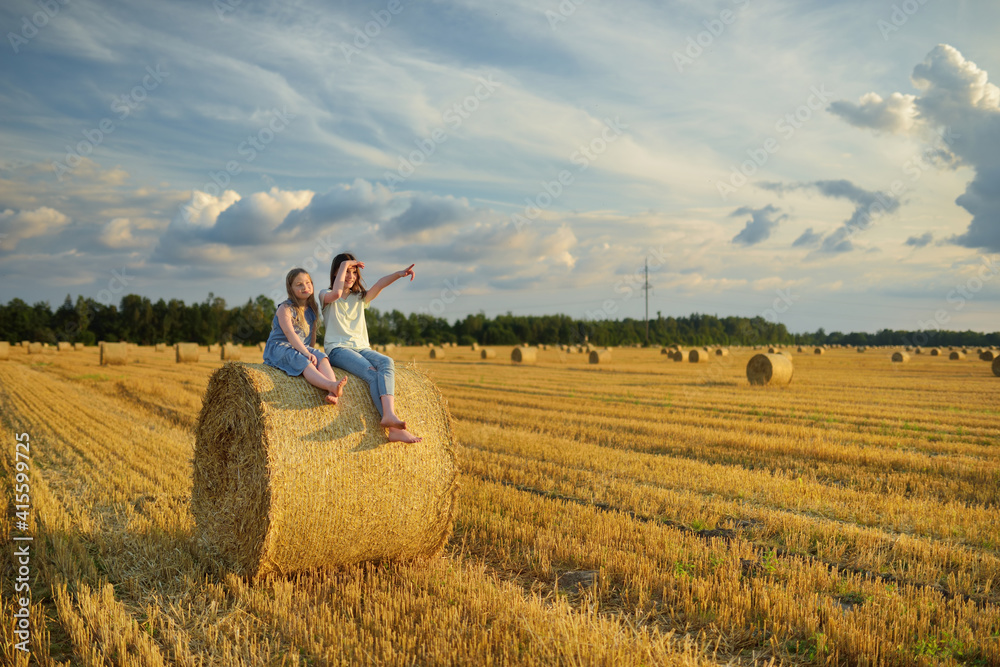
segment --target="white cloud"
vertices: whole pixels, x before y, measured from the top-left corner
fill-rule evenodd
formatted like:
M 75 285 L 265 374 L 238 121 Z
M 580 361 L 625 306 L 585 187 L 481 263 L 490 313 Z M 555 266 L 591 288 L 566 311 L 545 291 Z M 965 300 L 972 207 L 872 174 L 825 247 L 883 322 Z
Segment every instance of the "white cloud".
M 0 239 L 0 247 L 11 250 L 15 249 L 21 240 L 53 234 L 67 226 L 71 222 L 69 217 L 57 210 L 46 206 L 43 206 L 31 211 L 24 210 L 18 211 L 8 209 L 0 213 L 0 234 L 5 234 Z

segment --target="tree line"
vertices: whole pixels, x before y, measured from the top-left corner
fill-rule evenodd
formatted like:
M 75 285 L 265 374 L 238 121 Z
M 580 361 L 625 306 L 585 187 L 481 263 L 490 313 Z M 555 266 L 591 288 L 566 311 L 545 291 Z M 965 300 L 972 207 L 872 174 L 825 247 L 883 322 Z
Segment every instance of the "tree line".
M 752 345 L 756 344 L 815 345 L 935 345 L 1000 346 L 1000 333 L 930 331 L 826 332 L 821 328 L 811 333 L 790 333 L 783 324 L 759 318 L 694 314 L 684 317 L 663 316 L 660 312 L 655 319 L 583 320 L 564 315 L 521 316 L 509 313 L 491 318 L 480 312 L 453 322 L 428 314 L 385 312 L 372 308 L 365 311 L 372 344 L 420 345 L 445 343 L 494 345 L 541 344 L 591 344 L 602 346 L 646 344 L 655 345 Z M 158 343 L 195 342 L 204 345 L 230 342 L 247 345 L 267 341 L 276 304 L 263 294 L 239 306 L 229 307 L 225 300 L 210 293 L 204 302 L 187 304 L 177 299 L 153 301 L 140 295 L 125 295 L 117 306 L 78 296 L 74 302 L 69 295 L 54 312 L 46 301 L 30 305 L 17 298 L 0 307 L 0 339 L 14 344 L 27 340 L 53 344 L 63 341 L 92 345 L 100 341 L 125 341 L 146 345 Z

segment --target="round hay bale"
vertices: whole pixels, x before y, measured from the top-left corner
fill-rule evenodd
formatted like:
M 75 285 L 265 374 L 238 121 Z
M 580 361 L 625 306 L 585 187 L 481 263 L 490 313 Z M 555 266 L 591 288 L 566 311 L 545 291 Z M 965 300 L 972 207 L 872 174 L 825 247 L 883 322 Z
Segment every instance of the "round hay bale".
M 167 347 L 166 343 L 156 343 L 154 348 L 155 352 L 164 352 L 166 351 Z
M 476 352 L 477 350 L 478 352 L 480 348 L 478 344 L 477 343 L 473 343 L 472 345 L 471 343 L 471 351 Z
M 728 349 L 724 348 L 717 348 L 715 351 L 716 356 L 719 356 L 724 357 L 729 356 L 730 353 Z
M 73 343 L 73 350 L 76 351 L 80 351 L 84 350 L 85 346 L 84 343 L 80 342 L 75 342 L 77 343 Z
M 692 349 L 688 354 L 688 361 L 691 363 L 701 363 L 709 361 L 709 354 L 705 350 L 697 349 Z
M 995 376 L 1000 376 L 1000 356 L 997 356 L 992 363 L 992 371 Z
M 996 358 L 996 354 L 991 350 L 985 350 L 979 355 L 981 360 L 986 361 L 992 361 Z
M 21 341 L 20 346 L 24 349 L 28 350 L 27 349 L 30 345 L 31 342 L 26 340 L 22 340 L 24 341 Z
M 445 358 L 445 352 L 443 348 L 439 348 L 431 347 L 429 354 L 429 359 L 441 359 Z
M 938 348 L 933 348 L 929 351 L 930 356 L 940 356 L 942 351 Z
M 805 348 L 801 347 L 803 346 L 798 346 L 797 348 L 797 352 L 799 353 L 803 353 L 805 352 Z
M 223 361 L 239 361 L 241 351 L 239 347 L 230 343 L 227 343 L 221 346 L 220 355 L 220 359 Z
M 199 346 L 195 343 L 176 343 L 175 347 L 176 363 L 194 363 L 198 362 L 200 353 Z
M 683 362 L 686 360 L 687 356 L 683 350 L 678 349 L 674 350 L 670 358 L 676 362 Z
M 898 351 L 892 354 L 891 361 L 899 363 L 908 362 L 910 359 L 910 355 L 905 352 Z
M 817 355 L 821 355 L 825 353 L 825 352 L 824 348 L 820 347 L 816 347 L 814 350 L 814 354 Z
M 923 352 L 922 348 L 918 346 L 915 346 L 913 351 L 914 351 L 915 354 L 922 354 Z
M 860 353 L 865 353 L 867 348 L 864 346 L 858 346 L 857 348 L 857 352 Z
M 38 342 L 31 342 L 27 347 L 27 354 L 31 355 L 36 354 L 43 354 L 43 348 L 42 343 Z
M 264 342 L 260 342 L 257 346 L 260 352 L 264 351 L 266 347 L 266 343 Z
M 665 348 L 661 348 L 661 355 L 672 355 L 672 350 L 669 349 L 664 347 Z
M 484 348 L 480 350 L 480 355 L 481 359 L 492 359 L 496 358 L 496 350 Z
M 218 353 L 220 350 L 220 346 L 217 344 L 209 344 L 207 350 L 209 354 L 211 354 Z
M 56 346 L 57 351 L 61 352 L 66 351 L 72 351 L 72 344 L 68 342 L 58 342 Z
M 100 365 L 122 365 L 127 363 L 128 350 L 127 343 L 104 343 L 100 348 Z
M 772 346 L 768 348 L 768 354 L 775 354 L 780 353 L 780 350 L 777 348 Z
M 5 360 L 9 359 L 10 353 L 10 346 L 9 342 L 5 341 L 0 341 L 0 360 Z
M 747 378 L 751 385 L 785 385 L 790 383 L 793 373 L 793 365 L 791 359 L 783 355 L 775 354 L 757 354 L 749 360 L 746 370 Z
M 777 353 L 786 357 L 790 360 L 792 359 L 792 355 L 788 351 L 784 350 L 782 350 Z
M 604 350 L 592 350 L 589 355 L 589 364 L 606 364 L 611 362 L 611 352 L 608 348 Z
M 949 358 L 951 360 L 966 360 L 966 354 L 960 351 L 951 351 Z
M 511 359 L 513 363 L 529 364 L 533 364 L 537 362 L 537 349 L 528 347 L 521 346 L 513 349 L 511 353 Z
M 438 555 L 451 533 L 455 506 L 457 468 L 450 417 L 440 392 L 424 374 L 409 368 L 396 367 L 397 410 L 412 431 L 424 439 L 416 444 L 388 443 L 364 380 L 350 375 L 337 407 L 325 403 L 325 392 L 265 364 L 227 363 L 211 376 L 196 427 L 191 508 L 199 546 L 228 569 L 252 579 L 372 561 L 406 561 Z

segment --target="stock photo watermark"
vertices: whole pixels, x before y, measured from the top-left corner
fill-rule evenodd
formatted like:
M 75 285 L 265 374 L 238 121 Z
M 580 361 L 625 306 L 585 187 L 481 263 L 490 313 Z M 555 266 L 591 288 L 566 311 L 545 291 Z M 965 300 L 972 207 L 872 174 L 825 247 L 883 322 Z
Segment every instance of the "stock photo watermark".
M 876 25 L 880 32 L 884 41 L 888 41 L 891 34 L 900 30 L 921 7 L 927 4 L 928 0 L 905 0 L 901 3 L 892 5 L 890 14 L 888 20 L 881 18 L 876 21 Z
M 29 652 L 31 639 L 30 606 L 31 600 L 30 582 L 32 574 L 31 565 L 31 545 L 33 538 L 29 531 L 31 504 L 31 493 L 30 476 L 31 464 L 30 437 L 28 433 L 15 434 L 14 479 L 14 496 L 13 500 L 14 520 L 13 528 L 20 534 L 11 534 L 15 573 L 14 595 L 12 598 L 14 635 L 17 640 L 14 645 L 15 649 L 24 652 Z
M 383 183 L 392 192 L 414 174 L 437 150 L 438 146 L 449 140 L 449 131 L 455 131 L 480 108 L 481 104 L 491 98 L 500 86 L 491 73 L 486 78 L 477 77 L 478 83 L 471 94 L 442 111 L 441 118 L 445 127 L 436 127 L 427 136 L 414 139 L 415 149 L 405 156 L 399 153 L 396 171 L 386 171 L 383 175 Z
M 439 296 L 432 299 L 427 306 L 422 306 L 417 310 L 421 314 L 427 315 L 429 314 L 439 317 L 445 313 L 448 307 L 456 301 L 462 294 L 458 284 L 458 276 L 453 279 L 445 279 L 442 284 L 444 285 L 440 291 Z
M 781 141 L 770 135 L 760 146 L 745 150 L 749 158 L 738 165 L 731 165 L 731 171 L 727 181 L 716 181 L 716 187 L 723 201 L 728 201 L 728 197 L 749 182 L 749 178 L 767 163 L 772 155 L 776 154 L 782 147 L 782 140 L 787 141 L 813 117 L 815 113 L 825 109 L 834 93 L 826 89 L 824 83 L 817 86 L 811 86 L 809 95 L 803 104 L 778 119 L 773 126 L 781 137 Z
M 558 199 L 575 180 L 574 173 L 564 169 L 557 174 L 556 178 L 550 181 L 541 181 L 542 189 L 533 197 L 525 197 L 525 207 L 521 213 L 513 213 L 510 219 L 515 228 L 519 232 L 532 221 L 536 219 Z M 620 138 L 629 125 L 621 122 L 620 117 L 616 116 L 613 120 L 604 118 L 604 127 L 599 134 L 586 144 L 578 147 L 569 157 L 569 161 L 577 166 L 577 173 L 582 173 L 596 160 L 607 151 L 609 146 Z
M 586 311 L 586 319 L 596 321 L 611 319 L 623 305 L 632 299 L 637 289 L 641 291 L 645 284 L 647 267 L 654 272 L 658 271 L 666 265 L 667 260 L 671 255 L 661 246 L 657 248 L 650 247 L 644 256 L 643 261 L 633 272 L 629 273 L 611 285 L 613 292 L 618 296 L 604 300 L 598 309 Z
M 586 0 L 561 0 L 557 7 L 558 11 L 548 10 L 545 11 L 545 16 L 552 30 L 556 32 L 557 26 L 561 23 L 566 22 Z
M 269 122 L 255 133 L 248 135 L 235 149 L 241 160 L 232 159 L 227 161 L 222 170 L 208 172 L 209 180 L 205 182 L 201 190 L 192 190 L 191 201 L 181 206 L 181 213 L 185 221 L 190 222 L 193 214 L 202 210 L 214 198 L 219 196 L 231 182 L 233 176 L 239 175 L 245 167 L 249 165 L 275 140 L 276 136 L 285 130 L 296 116 L 285 108 L 280 111 L 276 108 L 271 110 L 272 117 Z
M 81 131 L 85 138 L 74 146 L 66 145 L 66 156 L 62 162 L 52 161 L 57 180 L 62 181 L 64 175 L 77 167 L 118 128 L 118 125 L 126 119 L 148 99 L 150 93 L 158 88 L 171 73 L 162 70 L 160 64 L 155 67 L 147 66 L 146 73 L 138 84 L 126 93 L 116 97 L 110 105 L 110 110 L 116 114 L 116 118 L 103 117 L 95 127 Z
M 394 17 L 400 14 L 405 7 L 400 0 L 389 0 L 385 8 L 371 11 L 373 20 L 366 22 L 362 28 L 355 27 L 352 34 L 354 35 L 353 46 L 346 43 L 338 44 L 345 58 L 346 62 L 350 64 L 353 57 L 359 54 L 371 44 L 373 40 L 379 37 L 384 29 L 390 25 Z
M 678 72 L 683 73 L 685 68 L 694 64 L 696 60 L 702 56 L 705 50 L 711 46 L 726 31 L 726 27 L 735 23 L 739 17 L 738 13 L 730 9 L 724 9 L 719 12 L 719 17 L 702 21 L 705 30 L 698 32 L 695 36 L 687 36 L 687 44 L 683 51 L 677 50 L 673 51 L 673 59 Z M 750 0 L 732 0 L 733 4 L 737 6 L 737 11 L 742 12 L 750 6 Z
M 35 4 L 42 10 L 32 14 L 30 17 L 26 15 L 21 18 L 20 30 L 16 33 L 12 31 L 7 34 L 8 40 L 15 54 L 19 53 L 21 47 L 25 45 L 38 34 L 41 29 L 48 25 L 51 20 L 59 13 L 63 6 L 68 4 L 70 0 L 35 0 Z

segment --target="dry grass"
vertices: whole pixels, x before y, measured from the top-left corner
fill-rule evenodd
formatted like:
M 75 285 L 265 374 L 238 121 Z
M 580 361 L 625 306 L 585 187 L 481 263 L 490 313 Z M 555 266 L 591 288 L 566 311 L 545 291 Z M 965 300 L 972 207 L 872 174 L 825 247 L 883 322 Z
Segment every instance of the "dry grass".
M 102 368 L 94 348 L 38 358 L 18 353 L 0 365 L 0 439 L 12 444 L 14 433 L 30 432 L 32 445 L 33 619 L 37 664 L 134 665 L 382 664 L 767 664 L 987 665 L 1000 663 L 1000 541 L 997 383 L 988 363 L 957 363 L 924 354 L 894 365 L 887 354 L 857 354 L 852 348 L 796 357 L 794 383 L 775 389 L 749 386 L 744 373 L 751 351 L 738 349 L 700 364 L 664 364 L 659 350 L 615 350 L 613 366 L 591 366 L 586 355 L 554 349 L 538 351 L 536 365 L 526 369 L 467 348 L 451 348 L 448 359 L 426 364 L 427 348 L 395 348 L 398 368 L 416 358 L 448 400 L 454 419 L 460 471 L 455 530 L 441 558 L 418 564 L 365 564 L 252 582 L 227 573 L 198 549 L 191 505 L 195 425 L 210 375 L 222 365 L 217 357 L 185 365 L 145 347 L 131 352 L 128 366 Z M 4 550 L 1 612 L 9 619 L 13 562 Z M 13 447 L 4 449 L 2 484 L 10 498 Z M 3 664 L 24 664 L 3 633 Z M 13 525 L 7 513 L 0 521 L 5 544 Z M 583 587 L 565 585 L 579 570 L 585 572 Z

